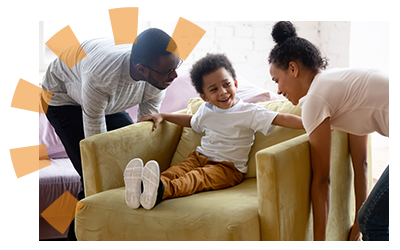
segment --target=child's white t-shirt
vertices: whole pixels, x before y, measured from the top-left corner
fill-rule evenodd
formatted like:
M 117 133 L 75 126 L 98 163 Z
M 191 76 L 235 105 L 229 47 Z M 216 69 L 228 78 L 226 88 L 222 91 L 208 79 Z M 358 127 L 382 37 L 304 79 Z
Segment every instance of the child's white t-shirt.
M 299 104 L 302 109 L 302 118 L 303 124 L 308 134 L 310 134 L 328 117 L 330 117 L 330 125 L 334 128 L 355 135 L 365 135 L 376 131 L 382 135 L 389 137 L 389 82 L 388 75 L 384 72 L 372 69 L 346 69 L 331 69 L 320 73 L 316 75 L 311 85 L 307 94 L 299 100 Z
M 275 127 L 272 123 L 278 113 L 271 111 L 252 103 L 244 103 L 240 98 L 236 98 L 239 103 L 228 109 L 221 109 L 208 102 L 201 105 L 196 113 L 191 120 L 191 126 L 193 130 L 199 133 L 205 133 L 201 140 L 201 146 L 197 147 L 197 151 L 212 160 L 233 162 L 236 168 L 243 173 L 247 173 L 247 166 L 248 156 L 254 141 L 256 130 L 266 135 L 270 134 Z

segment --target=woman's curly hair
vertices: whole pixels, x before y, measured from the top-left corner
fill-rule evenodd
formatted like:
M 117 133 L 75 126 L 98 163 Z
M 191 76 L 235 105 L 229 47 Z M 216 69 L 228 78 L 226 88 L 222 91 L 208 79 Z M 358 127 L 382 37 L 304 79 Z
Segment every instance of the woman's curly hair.
M 328 59 L 321 56 L 319 49 L 306 39 L 298 37 L 295 28 L 291 22 L 286 21 L 282 21 L 275 24 L 271 34 L 273 39 L 276 43 L 275 47 L 271 51 L 268 60 L 270 64 L 272 63 L 278 67 L 284 70 L 288 69 L 289 62 L 294 61 L 300 61 L 303 65 L 311 70 L 311 71 L 316 72 L 321 69 L 325 69 L 328 64 Z
M 236 74 L 232 64 L 225 54 L 212 54 L 208 53 L 206 56 L 196 62 L 193 66 L 190 72 L 191 81 L 196 90 L 200 94 L 204 94 L 203 87 L 203 76 L 211 73 L 221 68 L 225 68 L 231 75 L 233 79 L 236 79 Z

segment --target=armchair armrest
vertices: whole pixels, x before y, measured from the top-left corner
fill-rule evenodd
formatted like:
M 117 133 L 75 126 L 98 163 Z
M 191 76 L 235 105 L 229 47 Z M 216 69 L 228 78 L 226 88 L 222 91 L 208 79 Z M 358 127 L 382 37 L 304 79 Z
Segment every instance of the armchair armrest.
M 258 195 L 259 201 L 259 211 L 262 240 L 313 240 L 313 232 L 311 210 L 311 199 L 310 195 L 311 181 L 310 153 L 308 136 L 305 134 L 292 139 L 259 151 L 256 155 Z M 348 134 L 334 129 L 332 133 L 330 171 L 331 189 L 330 207 L 326 232 L 327 240 L 346 240 L 354 221 L 355 217 L 354 174 L 349 151 Z M 369 182 L 372 183 L 372 165 L 369 169 Z M 371 149 L 369 140 L 369 150 L 368 162 L 371 162 L 370 153 Z
M 85 193 L 85 197 L 107 190 L 124 186 L 123 173 L 128 162 L 134 158 L 140 157 L 144 163 L 150 160 L 156 160 L 160 165 L 161 171 L 169 167 L 170 162 L 180 138 L 182 127 L 176 125 L 168 122 L 162 122 L 155 131 L 152 131 L 152 122 L 142 122 L 105 133 L 99 134 L 85 139 L 80 142 Z
M 310 191 L 311 183 L 310 152 L 307 133 L 289 140 L 264 149 L 257 152 L 256 156 L 257 172 L 257 179 L 261 236 L 262 240 L 304 240 L 310 236 L 306 235 L 309 224 L 311 205 Z

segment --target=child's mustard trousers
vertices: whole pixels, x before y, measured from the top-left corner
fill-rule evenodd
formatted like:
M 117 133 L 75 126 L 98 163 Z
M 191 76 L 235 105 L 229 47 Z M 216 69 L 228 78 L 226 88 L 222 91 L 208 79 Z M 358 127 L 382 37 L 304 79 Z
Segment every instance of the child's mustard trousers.
M 198 192 L 212 190 L 218 190 L 234 186 L 242 182 L 244 174 L 235 168 L 234 164 L 231 162 L 223 162 L 213 161 L 200 154 L 196 150 L 190 153 L 188 158 L 179 165 L 171 167 L 161 173 L 161 180 L 165 188 L 162 199 L 181 197 L 191 195 Z

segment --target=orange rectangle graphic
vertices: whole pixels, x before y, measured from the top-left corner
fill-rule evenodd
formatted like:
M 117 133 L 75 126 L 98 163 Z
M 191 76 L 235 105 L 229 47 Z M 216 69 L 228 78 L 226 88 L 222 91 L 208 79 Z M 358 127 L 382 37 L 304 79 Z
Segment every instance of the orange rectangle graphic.
M 125 8 L 109 9 L 110 20 L 112 28 L 114 39 L 115 45 L 126 44 L 131 44 L 136 43 L 137 34 L 138 30 L 138 7 L 129 7 Z
M 20 79 L 18 83 L 12 100 L 11 107 L 30 111 L 43 113 L 47 112 L 48 103 L 50 103 L 51 98 L 53 94 L 43 89 L 42 88 L 22 79 Z M 42 96 L 44 98 L 45 102 L 40 101 Z
M 82 203 L 75 198 L 69 191 L 66 191 L 49 206 L 46 210 L 41 213 L 41 216 L 51 225 L 62 234 L 66 231 L 72 221 L 81 207 L 82 207 Z
M 83 49 L 75 35 L 69 25 L 62 29 L 54 35 L 45 43 L 70 69 L 74 66 L 80 61 L 87 56 L 87 55 Z
M 10 149 L 10 154 L 12 161 L 13 165 L 17 178 L 27 175 L 45 167 L 49 166 L 51 164 L 47 153 L 47 148 L 45 144 L 41 144 L 43 145 L 39 145 L 33 146 L 20 148 Z
M 201 28 L 193 23 L 181 17 L 180 17 L 178 22 L 173 33 L 172 38 L 166 50 L 185 60 L 188 59 L 187 58 L 193 50 L 204 35 L 207 32 Z

